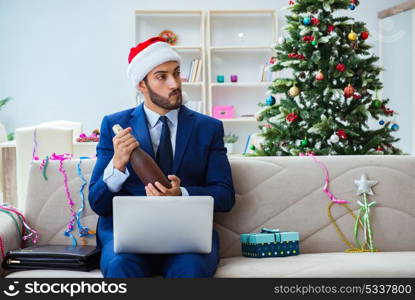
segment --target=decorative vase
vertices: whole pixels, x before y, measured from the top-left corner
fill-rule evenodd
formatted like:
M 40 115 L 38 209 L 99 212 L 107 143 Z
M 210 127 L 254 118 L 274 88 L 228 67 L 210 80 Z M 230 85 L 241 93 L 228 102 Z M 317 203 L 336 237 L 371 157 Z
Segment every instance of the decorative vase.
M 231 143 L 226 143 L 225 146 L 227 150 L 227 153 L 228 155 L 233 153 L 233 145 L 235 144 Z

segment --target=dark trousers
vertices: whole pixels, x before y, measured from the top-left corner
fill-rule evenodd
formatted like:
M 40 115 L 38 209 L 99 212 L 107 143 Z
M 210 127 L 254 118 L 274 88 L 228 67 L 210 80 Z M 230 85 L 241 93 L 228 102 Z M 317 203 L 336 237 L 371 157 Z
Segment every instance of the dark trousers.
M 213 230 L 212 239 L 212 251 L 208 254 L 191 253 L 169 254 L 146 254 L 114 253 L 114 245 L 112 240 L 103 245 L 100 266 L 101 264 L 101 271 L 105 278 L 149 277 L 154 276 L 161 275 L 166 278 L 192 278 L 213 277 L 216 271 L 219 260 L 219 238 L 217 232 Z

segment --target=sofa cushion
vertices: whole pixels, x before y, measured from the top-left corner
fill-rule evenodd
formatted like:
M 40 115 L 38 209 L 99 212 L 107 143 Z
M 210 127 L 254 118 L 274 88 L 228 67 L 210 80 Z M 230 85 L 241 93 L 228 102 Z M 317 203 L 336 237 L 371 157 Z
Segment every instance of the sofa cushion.
M 36 270 L 18 271 L 12 272 L 4 277 L 9 278 L 102 278 L 103 276 L 99 269 L 96 269 L 89 272 L 81 271 L 57 270 Z
M 0 236 L 3 243 L 4 251 L 4 255 L 10 250 L 17 249 L 15 248 L 20 248 L 21 244 L 20 234 L 17 228 L 16 224 L 13 220 L 11 216 L 12 215 L 18 223 L 21 232 L 22 229 L 22 225 L 17 215 L 13 213 L 9 214 L 0 210 Z M 3 271 L 1 264 L 2 260 L 1 259 L 2 254 L 0 251 L 0 278 Z
M 221 258 L 215 277 L 223 278 L 242 277 L 250 278 L 255 277 L 269 278 L 290 277 L 308 277 L 312 278 L 317 277 L 339 277 L 343 278 L 350 277 L 363 277 L 367 278 L 372 277 L 415 277 L 415 251 L 404 251 L 402 252 L 351 253 L 337 252 L 329 253 L 301 254 L 296 256 L 292 256 L 275 258 L 255 258 L 239 257 Z
M 222 258 L 215 275 L 216 278 L 261 278 L 300 277 L 306 278 L 325 277 L 355 278 L 394 277 L 415 277 L 415 252 L 409 251 L 401 252 L 356 253 L 345 253 L 337 252 L 331 253 L 303 254 L 296 256 L 260 259 L 243 257 L 238 257 Z M 97 269 L 90 272 L 57 270 L 41 270 L 19 271 L 11 273 L 5 278 L 99 278 L 103 278 L 101 271 Z

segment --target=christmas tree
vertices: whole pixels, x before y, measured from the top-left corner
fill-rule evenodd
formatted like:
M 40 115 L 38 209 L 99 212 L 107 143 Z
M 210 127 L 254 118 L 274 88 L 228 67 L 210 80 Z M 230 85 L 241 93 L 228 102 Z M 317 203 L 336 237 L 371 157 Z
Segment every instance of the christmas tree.
M 383 86 L 379 79 L 382 68 L 376 65 L 379 58 L 370 53 L 371 46 L 367 43 L 371 35 L 363 22 L 358 22 L 348 16 L 334 17 L 333 12 L 337 10 L 354 10 L 359 4 L 359 0 L 298 0 L 289 2 L 288 9 L 292 11 L 286 18 L 285 36 L 279 38 L 273 59 L 272 71 L 290 70 L 290 77 L 275 79 L 269 89 L 271 95 L 256 116 L 257 120 L 264 122 L 260 126 L 261 143 L 251 147 L 256 156 L 295 155 L 310 153 L 317 155 L 399 154 L 403 152 L 391 144 L 399 140 L 390 135 L 400 127 L 392 120 L 396 112 L 387 107 L 389 99 L 379 99 L 379 91 Z M 368 122 L 375 119 L 377 123 L 374 128 L 370 128 Z M 278 95 L 279 101 L 275 101 L 274 95 Z

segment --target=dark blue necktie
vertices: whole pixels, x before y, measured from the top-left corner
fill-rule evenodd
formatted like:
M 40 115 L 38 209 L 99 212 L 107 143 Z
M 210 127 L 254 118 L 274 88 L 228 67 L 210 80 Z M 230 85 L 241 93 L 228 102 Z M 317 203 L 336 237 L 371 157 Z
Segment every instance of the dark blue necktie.
M 163 123 L 162 128 L 160 139 L 159 147 L 158 147 L 156 159 L 159 166 L 163 172 L 166 176 L 172 174 L 173 160 L 173 153 L 171 141 L 170 132 L 168 124 L 168 118 L 165 116 L 160 116 L 159 120 Z

